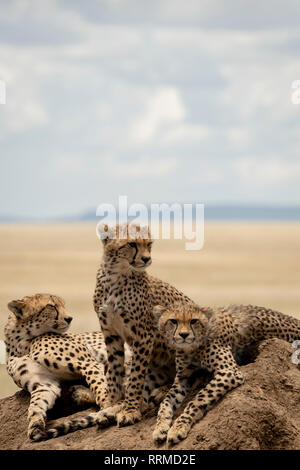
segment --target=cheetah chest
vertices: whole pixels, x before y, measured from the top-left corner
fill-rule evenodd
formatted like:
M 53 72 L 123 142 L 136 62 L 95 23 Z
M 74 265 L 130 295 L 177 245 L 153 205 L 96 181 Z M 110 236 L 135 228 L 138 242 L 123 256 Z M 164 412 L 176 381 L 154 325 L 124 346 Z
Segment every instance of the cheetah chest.
M 139 325 L 143 328 L 148 317 L 149 303 L 148 294 L 146 291 L 146 286 L 138 284 L 128 278 L 126 280 L 115 282 L 110 289 L 106 299 L 106 304 L 108 308 L 99 312 L 98 314 L 101 326 L 105 329 L 115 333 L 125 341 L 130 344 L 136 335 L 136 326 Z

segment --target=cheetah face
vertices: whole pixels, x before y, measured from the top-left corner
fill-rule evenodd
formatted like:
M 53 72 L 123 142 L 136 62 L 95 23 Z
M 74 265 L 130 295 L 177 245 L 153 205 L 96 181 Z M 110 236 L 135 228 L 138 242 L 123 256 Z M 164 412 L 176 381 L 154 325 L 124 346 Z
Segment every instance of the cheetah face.
M 144 271 L 152 262 L 151 257 L 151 253 L 152 241 L 148 240 L 139 239 L 135 240 L 129 240 L 124 247 L 119 250 L 120 257 L 124 254 L 131 268 L 132 269 L 138 271 Z
M 14 313 L 19 327 L 26 328 L 26 331 L 33 337 L 50 332 L 63 333 L 67 331 L 73 318 L 66 311 L 64 301 L 57 296 L 45 294 L 36 294 L 31 296 L 27 296 L 20 300 L 16 300 L 12 301 L 8 304 L 8 308 Z
M 103 240 L 104 246 L 104 257 L 118 270 L 123 270 L 125 271 L 131 269 L 135 271 L 143 271 L 151 265 L 151 249 L 153 242 L 150 237 L 146 238 L 135 236 L 137 237 L 132 237 L 128 234 L 126 239 L 119 239 L 117 231 L 117 238 L 113 239 L 107 239 Z
M 198 348 L 206 342 L 208 323 L 208 318 L 204 311 L 196 306 L 177 303 L 167 309 L 160 306 L 154 307 L 154 315 L 158 323 L 158 328 L 161 334 L 169 344 L 172 347 L 179 350 L 193 350 Z

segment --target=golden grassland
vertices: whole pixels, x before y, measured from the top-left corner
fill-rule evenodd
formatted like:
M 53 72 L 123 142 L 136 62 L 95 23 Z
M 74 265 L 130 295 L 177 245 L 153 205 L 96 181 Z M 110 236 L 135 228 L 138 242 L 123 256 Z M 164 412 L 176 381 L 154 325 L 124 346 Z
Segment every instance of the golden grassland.
M 185 251 L 184 240 L 157 240 L 153 247 L 153 263 L 148 272 L 171 283 L 203 305 L 222 305 L 232 303 L 249 303 L 266 306 L 300 317 L 300 223 L 209 222 L 205 227 L 205 244 L 201 251 Z M 31 225 L 0 225 L 0 339 L 4 340 L 3 329 L 8 315 L 7 304 L 10 300 L 38 292 L 48 292 L 62 296 L 74 318 L 70 329 L 75 332 L 86 331 L 98 329 L 98 321 L 93 310 L 92 299 L 95 282 L 95 273 L 101 257 L 101 244 L 96 236 L 95 224 Z M 2 364 L 0 368 L 0 397 L 6 396 L 17 389 Z

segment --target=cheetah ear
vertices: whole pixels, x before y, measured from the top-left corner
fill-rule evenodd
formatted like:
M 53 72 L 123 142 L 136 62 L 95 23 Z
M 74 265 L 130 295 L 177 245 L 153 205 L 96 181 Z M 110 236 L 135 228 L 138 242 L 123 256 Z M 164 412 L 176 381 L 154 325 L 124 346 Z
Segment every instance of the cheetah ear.
M 17 318 L 20 319 L 22 318 L 23 313 L 23 309 L 25 306 L 25 302 L 21 300 L 14 300 L 10 302 L 9 301 L 8 306 L 9 310 L 14 313 Z
M 114 228 L 109 227 L 108 225 L 100 222 L 97 226 L 96 229 L 96 233 L 99 239 L 102 241 L 103 245 L 106 245 L 108 241 L 112 238 L 116 238 L 116 227 Z
M 100 238 L 104 246 L 106 245 L 109 239 L 109 233 L 105 228 L 103 233 L 102 231 L 102 234 Z
M 160 305 L 156 305 L 155 307 L 154 305 L 153 312 L 154 319 L 157 323 L 158 322 L 163 313 L 167 310 L 167 308 Z

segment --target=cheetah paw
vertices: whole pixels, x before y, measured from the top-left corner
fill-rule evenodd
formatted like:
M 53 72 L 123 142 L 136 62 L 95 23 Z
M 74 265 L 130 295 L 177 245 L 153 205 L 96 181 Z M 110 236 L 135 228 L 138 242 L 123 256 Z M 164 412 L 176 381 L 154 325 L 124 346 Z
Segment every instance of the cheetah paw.
M 100 428 L 104 428 L 117 421 L 117 415 L 120 410 L 122 405 L 118 404 L 106 408 L 100 411 L 97 415 L 97 424 Z
M 141 412 L 138 410 L 131 410 L 129 411 L 125 409 L 122 409 L 117 415 L 117 421 L 118 427 L 122 427 L 124 426 L 131 425 L 141 420 L 142 418 Z
M 86 387 L 85 387 L 81 385 L 75 385 L 69 388 L 69 392 L 71 396 L 72 401 L 76 403 L 79 407 L 80 406 L 88 404 L 93 404 L 96 402 L 95 397 L 92 391 Z
M 176 422 L 170 429 L 167 436 L 167 441 L 170 447 L 178 443 L 182 440 L 186 438 L 189 432 L 191 427 L 190 424 L 186 423 L 180 423 L 176 424 Z
M 45 422 L 43 418 L 39 418 L 35 419 L 33 418 L 30 423 L 29 425 L 27 434 L 29 439 L 34 441 L 38 441 L 42 440 L 46 438 L 47 434 L 45 430 Z
M 36 442 L 47 439 L 48 435 L 47 435 L 46 431 L 43 430 L 39 428 L 34 428 L 36 429 L 31 429 L 28 433 L 28 438 L 31 440 Z
M 169 432 L 170 426 L 167 424 L 163 424 L 165 425 L 160 425 L 156 427 L 152 435 L 153 440 L 156 445 L 162 444 L 167 438 L 168 430 Z

